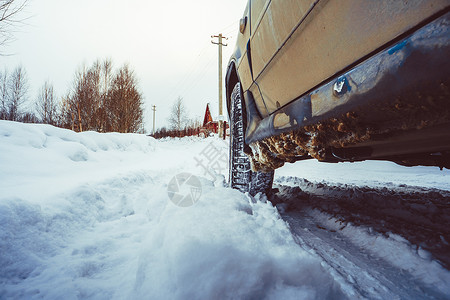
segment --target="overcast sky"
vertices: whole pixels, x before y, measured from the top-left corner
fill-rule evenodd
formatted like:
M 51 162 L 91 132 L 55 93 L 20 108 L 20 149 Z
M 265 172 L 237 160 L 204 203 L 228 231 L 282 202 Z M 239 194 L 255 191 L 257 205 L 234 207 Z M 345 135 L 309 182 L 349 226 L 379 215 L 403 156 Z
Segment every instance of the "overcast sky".
M 183 97 L 191 118 L 202 118 L 206 104 L 210 101 L 213 115 L 218 115 L 218 46 L 211 44 L 211 35 L 222 33 L 232 37 L 227 41 L 230 46 L 224 47 L 223 64 L 224 70 L 235 44 L 239 20 L 242 16 L 247 0 L 178 0 L 164 1 L 142 0 L 31 0 L 21 16 L 30 17 L 15 33 L 15 40 L 2 50 L 13 55 L 0 57 L 0 67 L 10 71 L 20 64 L 26 69 L 29 81 L 29 97 L 34 100 L 41 86 L 48 80 L 53 83 L 56 93 L 59 97 L 67 93 L 72 85 L 75 71 L 84 64 L 90 66 L 97 59 L 111 58 L 116 68 L 128 62 L 134 70 L 139 81 L 139 86 L 144 96 L 146 129 L 151 132 L 152 116 L 151 105 L 157 105 L 156 128 L 166 126 L 171 105 L 178 96 Z

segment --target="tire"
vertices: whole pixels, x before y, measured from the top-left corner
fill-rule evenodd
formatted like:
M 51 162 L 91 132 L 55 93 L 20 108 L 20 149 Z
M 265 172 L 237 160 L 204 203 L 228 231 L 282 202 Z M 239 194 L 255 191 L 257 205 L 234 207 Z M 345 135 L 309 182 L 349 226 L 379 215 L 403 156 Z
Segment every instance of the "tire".
M 251 170 L 250 160 L 244 152 L 245 147 L 244 132 L 246 125 L 245 109 L 242 92 L 240 87 L 240 83 L 237 83 L 234 88 L 231 95 L 230 131 L 230 172 L 229 176 L 230 186 L 243 192 L 248 192 L 253 196 L 258 193 L 269 194 L 271 190 L 274 176 L 274 171 L 269 173 L 255 172 Z

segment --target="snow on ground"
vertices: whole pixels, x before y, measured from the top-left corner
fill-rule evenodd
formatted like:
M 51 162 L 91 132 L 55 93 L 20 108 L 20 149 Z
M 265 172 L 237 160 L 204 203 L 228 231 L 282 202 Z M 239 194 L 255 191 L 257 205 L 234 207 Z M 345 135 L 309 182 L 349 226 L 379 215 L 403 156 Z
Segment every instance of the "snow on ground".
M 438 167 L 426 167 L 422 166 L 408 167 L 401 166 L 391 162 L 383 161 L 369 161 L 349 163 L 321 163 L 315 160 L 306 160 L 293 163 L 287 163 L 275 173 L 275 177 L 289 176 L 293 176 L 306 179 L 312 182 L 338 183 L 362 186 L 379 187 L 415 186 L 440 189 L 445 190 L 450 190 L 450 169 L 444 169 L 441 171 Z
M 204 140 L 193 138 L 157 141 L 144 135 L 128 134 L 100 134 L 92 132 L 76 133 L 46 125 L 34 125 L 0 121 L 0 299 L 47 299 L 163 299 L 216 299 L 220 298 L 277 299 L 312 299 L 345 298 L 339 285 L 322 266 L 320 260 L 296 244 L 287 226 L 270 202 L 257 201 L 237 191 L 224 187 L 223 178 L 217 173 L 227 174 L 226 165 L 216 169 L 216 181 L 198 162 L 199 158 L 204 164 L 210 149 L 227 154 L 227 144 L 212 137 Z M 169 200 L 167 188 L 171 179 L 182 171 L 197 175 L 201 183 L 202 193 L 197 203 L 187 208 L 178 207 Z
M 441 266 L 437 261 L 432 259 L 429 253 L 418 247 L 414 247 L 404 238 L 396 234 L 390 233 L 385 236 L 381 236 L 372 231 L 371 227 L 357 226 L 346 223 L 344 227 L 341 221 L 331 216 L 323 213 L 317 210 L 315 210 L 308 213 L 315 219 L 319 221 L 326 229 L 330 230 L 339 231 L 351 241 L 362 249 L 366 250 L 377 257 L 387 261 L 393 265 L 412 274 L 418 280 L 430 286 L 434 286 L 443 295 L 450 295 L 450 273 Z
M 291 230 L 305 250 L 309 248 L 323 259 L 325 264 L 330 265 L 330 273 L 347 289 L 346 294 L 372 299 L 448 299 L 450 294 L 450 249 L 448 241 L 450 240 L 450 192 L 434 188 L 416 187 L 402 185 L 376 188 L 338 183 L 311 182 L 303 178 L 279 176 L 275 181 L 275 186 L 279 191 L 269 198 L 280 211 L 282 218 L 289 223 Z
M 319 235 L 327 232 L 329 240 L 337 240 L 336 231 L 360 249 L 386 261 L 419 282 L 430 298 L 448 293 L 449 272 L 435 261 L 428 251 L 405 240 L 400 234 L 410 235 L 416 227 L 401 228 L 399 234 L 382 231 L 376 220 L 387 212 L 394 227 L 405 217 L 411 221 L 410 211 L 425 210 L 426 216 L 437 216 L 433 206 L 448 207 L 448 204 L 429 199 L 408 204 L 401 193 L 397 202 L 370 213 L 360 224 L 346 222 L 342 228 L 342 218 L 361 213 L 351 207 L 361 206 L 360 198 L 371 194 L 371 205 L 384 205 L 371 189 L 406 190 L 413 186 L 429 189 L 449 190 L 450 171 L 426 167 L 407 168 L 384 162 L 366 162 L 350 164 L 321 164 L 314 161 L 305 161 L 287 165 L 276 172 L 276 183 L 294 187 L 280 195 L 300 203 L 305 192 L 319 195 L 305 198 L 317 204 L 313 209 L 307 209 L 303 219 L 294 219 L 289 225 L 282 219 L 288 219 L 263 197 L 253 198 L 226 187 L 228 144 L 216 138 L 192 138 L 157 140 L 144 135 L 88 132 L 78 133 L 49 126 L 0 121 L 0 299 L 162 299 L 222 299 L 233 298 L 256 299 L 344 299 L 362 295 L 371 298 L 384 298 L 378 295 L 395 295 L 395 281 L 393 291 L 379 285 L 379 278 L 367 280 L 357 274 L 339 275 L 339 269 L 317 253 L 325 253 L 330 245 L 312 235 L 308 247 L 308 236 L 293 235 L 292 230 L 297 228 L 293 224 L 298 221 L 314 224 Z M 194 174 L 200 180 L 201 196 L 191 207 L 179 207 L 170 201 L 168 190 L 174 176 L 184 172 Z M 343 208 L 330 203 L 340 190 L 347 199 Z M 325 246 L 313 252 L 310 248 L 316 241 Z M 445 249 L 447 240 L 441 236 L 442 242 L 434 250 Z M 329 251 L 330 260 L 343 254 Z M 407 295 L 408 284 L 403 283 L 403 295 Z M 336 264 L 348 264 L 348 260 L 336 260 Z M 367 293 L 357 292 L 365 288 L 374 290 Z M 413 224 L 420 227 L 426 219 Z M 438 217 L 448 223 L 446 215 Z M 446 227 L 439 223 L 438 230 Z

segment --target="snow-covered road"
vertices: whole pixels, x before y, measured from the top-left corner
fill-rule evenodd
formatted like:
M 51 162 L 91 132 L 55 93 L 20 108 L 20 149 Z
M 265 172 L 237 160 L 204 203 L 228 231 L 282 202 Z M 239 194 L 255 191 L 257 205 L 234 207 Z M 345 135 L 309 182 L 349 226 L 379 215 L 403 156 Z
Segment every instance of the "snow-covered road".
M 279 191 L 269 199 L 279 208 L 282 218 L 289 224 L 298 244 L 321 257 L 324 263 L 336 279 L 352 298 L 387 299 L 436 299 L 445 298 L 448 291 L 449 273 L 431 257 L 438 258 L 443 265 L 448 265 L 450 257 L 450 248 L 446 240 L 450 235 L 446 212 L 450 195 L 447 191 L 410 187 L 410 192 L 343 185 L 330 186 L 290 177 L 276 180 L 288 185 L 276 185 Z
M 0 299 L 47 299 L 291 299 L 399 298 L 446 298 L 450 293 L 450 272 L 437 261 L 438 250 L 448 245 L 449 237 L 439 233 L 440 244 L 427 250 L 428 245 L 415 245 L 421 236 L 410 242 L 399 233 L 379 230 L 373 218 L 363 224 L 343 218 L 348 215 L 355 219 L 356 212 L 326 204 L 326 187 L 335 184 L 393 190 L 413 185 L 442 194 L 440 202 L 415 203 L 413 208 L 430 213 L 435 209 L 448 211 L 449 171 L 430 168 L 405 168 L 382 162 L 324 166 L 313 162 L 303 162 L 283 167 L 276 174 L 280 191 L 270 198 L 277 206 L 262 197 L 253 198 L 225 186 L 224 181 L 227 170 L 227 143 L 214 138 L 203 139 L 191 138 L 157 141 L 144 135 L 83 133 L 79 134 L 45 125 L 34 125 L 0 121 Z M 201 194 L 194 205 L 181 208 L 170 201 L 170 181 L 179 173 L 191 173 L 200 180 Z M 321 205 L 292 205 L 291 199 L 303 204 L 299 195 L 321 191 Z M 440 220 L 442 228 L 449 227 L 448 213 L 440 213 Z M 298 178 L 311 180 L 309 191 L 307 182 Z M 395 259 L 388 259 L 391 252 Z

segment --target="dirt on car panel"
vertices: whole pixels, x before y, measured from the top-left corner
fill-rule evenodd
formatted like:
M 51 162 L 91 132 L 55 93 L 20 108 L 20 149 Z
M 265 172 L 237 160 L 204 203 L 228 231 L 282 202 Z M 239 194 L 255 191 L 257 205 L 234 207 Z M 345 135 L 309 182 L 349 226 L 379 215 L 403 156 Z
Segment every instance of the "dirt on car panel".
M 266 172 L 283 166 L 285 162 L 295 162 L 298 158 L 309 154 L 310 156 L 319 160 L 325 160 L 326 153 L 326 149 L 332 146 L 337 147 L 342 147 L 355 144 L 369 140 L 373 133 L 369 127 L 364 128 L 353 124 L 358 123 L 358 118 L 353 113 L 349 113 L 340 118 L 333 118 L 323 122 L 313 125 L 306 126 L 288 133 L 284 133 L 280 135 L 267 138 L 250 144 L 251 152 L 251 162 L 253 170 Z M 346 128 L 362 128 L 360 131 L 346 131 Z
M 280 167 L 286 162 L 294 162 L 300 157 L 308 155 L 320 161 L 327 161 L 327 149 L 348 147 L 371 141 L 375 141 L 397 136 L 408 130 L 422 129 L 450 122 L 450 91 L 448 81 L 436 85 L 403 91 L 400 95 L 393 99 L 374 99 L 362 107 L 357 107 L 336 117 L 330 117 L 323 121 L 251 143 L 248 153 L 253 170 L 267 172 Z M 358 103 L 364 95 L 359 95 L 351 102 Z M 385 78 L 383 85 L 389 86 L 390 78 Z

